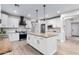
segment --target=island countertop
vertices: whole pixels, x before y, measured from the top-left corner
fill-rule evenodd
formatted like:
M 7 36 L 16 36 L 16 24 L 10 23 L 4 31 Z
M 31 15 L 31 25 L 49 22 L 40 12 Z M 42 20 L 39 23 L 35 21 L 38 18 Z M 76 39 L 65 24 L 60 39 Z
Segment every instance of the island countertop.
M 58 35 L 59 33 L 52 32 L 40 33 L 36 32 L 38 33 L 31 32 L 26 34 L 29 34 L 42 37 L 47 38 L 48 38 Z

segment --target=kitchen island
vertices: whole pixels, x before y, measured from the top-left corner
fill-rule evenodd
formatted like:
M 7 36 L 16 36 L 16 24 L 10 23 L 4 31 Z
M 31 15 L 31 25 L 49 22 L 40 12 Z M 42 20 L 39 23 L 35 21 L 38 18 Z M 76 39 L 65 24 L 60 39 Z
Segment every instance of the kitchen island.
M 58 37 L 57 39 L 58 33 L 47 32 L 45 33 L 34 33 L 30 32 L 32 33 L 27 33 L 27 43 L 32 46 L 32 47 L 36 49 L 43 54 L 47 55 L 51 55 L 55 53 L 57 50 L 57 41 Z

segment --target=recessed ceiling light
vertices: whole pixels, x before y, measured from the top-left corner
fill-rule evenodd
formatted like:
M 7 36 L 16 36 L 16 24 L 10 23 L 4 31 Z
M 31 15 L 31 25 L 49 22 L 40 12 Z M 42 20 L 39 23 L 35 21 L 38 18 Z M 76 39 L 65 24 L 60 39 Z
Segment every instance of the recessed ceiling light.
M 29 14 L 26 16 L 31 17 L 31 15 Z
M 58 15 L 60 12 L 61 11 L 57 11 Z
M 14 13 L 17 13 L 16 9 L 15 11 L 14 9 Z

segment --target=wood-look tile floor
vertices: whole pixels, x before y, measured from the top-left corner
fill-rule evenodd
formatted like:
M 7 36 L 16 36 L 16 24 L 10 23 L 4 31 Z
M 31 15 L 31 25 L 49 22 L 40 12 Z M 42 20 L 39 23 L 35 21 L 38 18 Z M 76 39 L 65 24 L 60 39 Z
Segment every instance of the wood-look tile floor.
M 13 48 L 12 52 L 7 53 L 3 55 L 42 55 L 40 53 L 31 47 L 32 46 L 27 45 L 26 41 L 16 41 L 18 42 L 13 42 L 12 44 Z M 75 40 L 68 40 L 64 43 L 58 43 L 58 49 L 57 52 L 53 55 L 79 55 L 79 41 Z
M 11 52 L 4 54 L 5 55 L 39 55 L 41 54 L 30 46 L 28 45 L 27 44 L 25 40 L 22 41 L 12 42 L 12 46 L 13 48 Z
M 58 44 L 58 49 L 57 54 L 60 55 L 79 55 L 79 40 L 74 39 L 70 39 L 68 40 L 64 43 Z M 77 39 L 79 39 L 78 37 Z

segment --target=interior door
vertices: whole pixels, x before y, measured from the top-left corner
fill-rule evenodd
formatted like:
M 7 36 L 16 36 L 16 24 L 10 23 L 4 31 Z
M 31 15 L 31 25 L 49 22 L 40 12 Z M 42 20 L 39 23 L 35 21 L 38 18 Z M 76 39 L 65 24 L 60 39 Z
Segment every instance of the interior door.
M 71 25 L 72 31 L 71 29 L 72 36 L 79 36 L 79 23 L 72 23 Z

